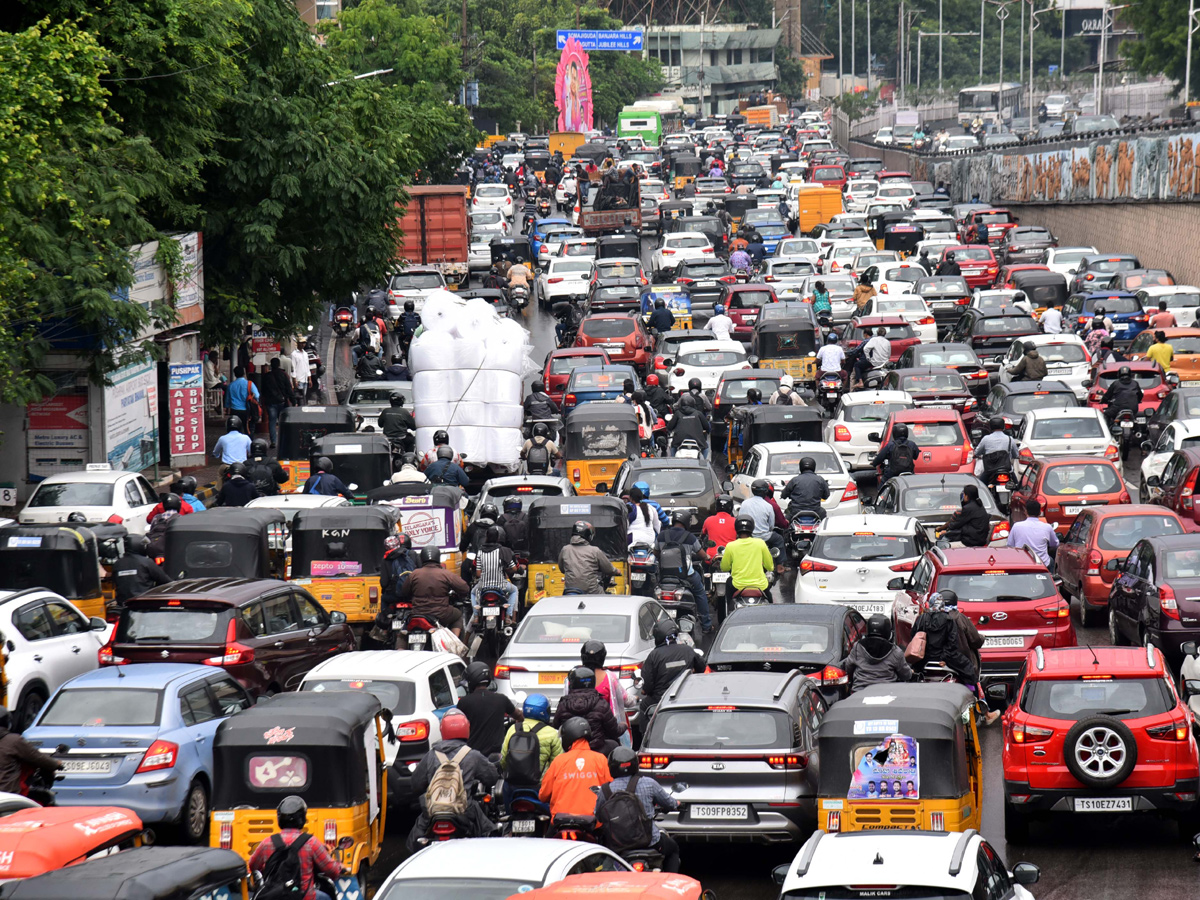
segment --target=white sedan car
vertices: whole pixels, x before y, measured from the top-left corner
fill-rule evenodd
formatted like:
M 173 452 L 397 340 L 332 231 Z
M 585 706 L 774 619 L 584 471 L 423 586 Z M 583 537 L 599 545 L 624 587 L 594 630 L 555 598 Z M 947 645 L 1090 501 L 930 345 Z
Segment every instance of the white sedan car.
M 1099 252 L 1096 247 L 1086 246 L 1060 246 L 1047 249 L 1045 264 L 1050 270 L 1067 277 L 1069 281 L 1082 259 L 1087 256 L 1095 255 Z
M 872 469 L 871 461 L 879 450 L 879 442 L 870 440 L 869 434 L 881 432 L 890 414 L 914 408 L 914 401 L 911 395 L 902 391 L 858 391 L 844 394 L 830 420 L 825 423 L 825 442 L 832 446 L 850 469 Z
M 1140 485 L 1138 498 L 1141 503 L 1151 502 L 1158 495 L 1159 490 L 1148 485 L 1149 478 L 1160 477 L 1168 461 L 1176 450 L 1200 448 L 1200 419 L 1177 419 L 1166 426 L 1160 434 L 1158 440 L 1149 451 L 1143 454 L 1143 461 L 1140 468 Z
M 876 272 L 869 274 L 878 293 L 882 296 L 912 293 L 916 281 L 929 276 L 924 267 L 915 262 L 902 262 L 880 266 Z
M 854 275 L 853 260 L 861 254 L 876 251 L 875 247 L 868 242 L 852 241 L 843 242 L 835 241 L 827 250 L 821 261 L 820 269 L 822 273 L 828 274 L 848 273 Z
M 802 560 L 796 580 L 795 603 L 838 603 L 853 607 L 865 617 L 877 613 L 890 614 L 895 592 L 887 590 L 887 583 L 900 573 L 909 572 L 931 544 L 918 519 L 909 516 L 868 514 L 862 516 L 827 518 L 817 527 L 809 553 Z
M 749 370 L 753 367 L 747 362 L 748 352 L 738 341 L 691 341 L 681 348 L 670 371 L 668 388 L 673 392 L 684 392 L 692 378 L 698 378 L 704 390 L 715 390 L 722 375 L 727 372 L 743 369 Z
M 667 269 L 674 269 L 683 261 L 693 259 L 706 259 L 714 257 L 714 249 L 708 237 L 701 232 L 675 232 L 663 235 L 658 248 L 652 254 L 651 264 L 652 270 L 657 273 Z
M 596 238 L 577 236 L 571 236 L 562 240 L 552 258 L 584 258 L 594 261 L 596 252 Z
M 858 311 L 853 299 L 855 287 L 855 281 L 853 277 L 843 274 L 833 275 L 816 275 L 808 277 L 800 288 L 800 292 L 804 300 L 811 302 L 817 281 L 823 282 L 830 296 L 832 318 L 835 325 L 843 325 L 849 322 Z
M 1008 368 L 1015 366 L 1024 354 L 1024 343 L 1034 343 L 1047 366 L 1047 379 L 1060 381 L 1068 385 L 1082 402 L 1088 393 L 1082 383 L 1090 377 L 1090 362 L 1083 341 L 1078 335 L 1064 333 L 1060 334 L 1039 334 L 1029 335 L 1014 341 L 999 368 L 999 383 L 1007 383 L 1013 381 Z
M 1166 301 L 1168 310 L 1175 316 L 1177 327 L 1195 327 L 1200 313 L 1200 288 L 1190 285 L 1173 285 L 1169 286 L 1155 285 L 1140 289 L 1137 293 L 1137 298 L 1144 311 L 1152 315 L 1156 312 L 1160 301 Z
M 548 308 L 560 300 L 566 300 L 573 296 L 586 297 L 589 283 L 594 267 L 594 260 L 584 257 L 575 258 L 551 258 L 546 262 L 544 270 L 536 277 L 537 293 L 543 306 Z
M 88 465 L 87 470 L 51 475 L 39 483 L 18 516 L 19 524 L 55 524 L 65 522 L 71 513 L 80 512 L 88 522 L 120 521 L 131 534 L 144 534 L 147 527 L 146 516 L 159 501 L 157 494 L 147 480 L 136 472 L 114 470 L 106 463 Z
M 778 243 L 773 256 L 789 258 L 789 259 L 800 258 L 806 259 L 815 266 L 820 253 L 820 247 L 815 239 L 805 237 L 800 238 L 785 238 Z
M 1014 475 L 1019 478 L 1026 467 L 1036 459 L 1051 459 L 1058 457 L 1093 456 L 1118 462 L 1121 453 L 1101 410 L 1088 407 L 1035 408 L 1026 413 L 1014 436 L 1019 451 L 1014 466 Z
M 810 457 L 816 462 L 816 472 L 827 480 L 831 495 L 821 503 L 827 516 L 848 516 L 858 514 L 861 510 L 857 485 L 844 461 L 828 443 L 811 441 L 777 441 L 757 444 L 746 453 L 740 470 L 733 478 L 733 497 L 737 504 L 751 496 L 751 486 L 755 480 L 765 479 L 774 485 L 778 502 L 786 509 L 788 502 L 778 497 L 784 486 L 798 474 L 801 458 Z
M 925 300 L 914 293 L 890 294 L 879 294 L 875 297 L 873 315 L 899 315 L 910 324 L 922 343 L 937 343 L 937 327 L 933 316 Z
M 875 197 L 879 189 L 878 183 L 873 179 L 854 179 L 847 182 L 843 199 L 847 212 L 859 212 L 865 209 L 867 202 Z
M 502 184 L 484 184 L 477 186 L 472 201 L 472 211 L 491 209 L 497 210 L 508 219 L 512 219 L 514 210 L 514 202 L 507 186 Z

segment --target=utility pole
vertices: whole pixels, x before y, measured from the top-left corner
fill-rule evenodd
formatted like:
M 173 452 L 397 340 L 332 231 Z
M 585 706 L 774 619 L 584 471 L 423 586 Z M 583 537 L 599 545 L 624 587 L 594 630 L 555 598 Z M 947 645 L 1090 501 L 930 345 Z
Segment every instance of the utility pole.
M 980 34 L 979 57 L 979 67 L 978 84 L 983 85 L 983 67 L 984 45 L 984 38 L 985 10 L 986 0 L 981 0 L 980 11 Z
M 842 0 L 838 0 L 838 94 L 844 93 L 843 36 L 842 5 Z
M 1009 15 L 1007 4 L 1001 4 L 995 13 L 1000 20 L 999 66 L 999 92 L 1001 96 L 1003 95 L 1004 55 L 1005 26 L 1005 21 Z
M 871 88 L 872 56 L 871 49 L 871 0 L 866 0 L 867 24 L 867 91 L 870 92 Z
M 940 96 L 943 91 L 943 34 L 944 30 L 943 19 L 943 0 L 939 0 L 939 10 L 938 35 L 939 39 L 938 46 L 938 90 Z
M 1059 68 L 1060 82 L 1065 81 L 1065 53 L 1066 31 L 1066 11 L 1064 7 L 1061 14 L 1060 33 L 1060 59 Z
M 1102 11 L 1102 23 L 1099 68 L 1099 78 L 1097 90 L 1097 106 L 1095 115 L 1104 115 L 1103 101 L 1104 81 L 1103 83 L 1105 58 L 1107 51 L 1107 37 L 1110 13 L 1114 14 L 1113 22 L 1115 26 L 1115 12 L 1128 7 L 1132 4 L 1121 4 L 1123 5 L 1112 6 Z
M 1194 0 L 1189 0 L 1189 6 L 1187 28 L 1187 36 L 1184 91 L 1185 115 L 1190 97 L 1191 65 L 1192 57 L 1193 35 L 1200 28 L 1200 24 L 1197 20 L 1198 11 Z
M 705 62 L 704 37 L 705 16 L 702 12 L 700 19 L 700 36 L 699 40 L 700 48 L 700 64 L 698 77 L 699 83 L 699 112 L 701 118 L 705 118 L 707 114 L 705 110 L 704 69 Z
M 468 68 L 468 47 L 467 0 L 462 0 L 461 21 L 461 38 L 462 60 L 462 67 L 465 74 Z
M 854 90 L 856 77 L 855 73 L 856 67 L 856 24 L 855 24 L 857 0 L 851 0 L 851 53 L 849 74 L 851 78 L 851 90 Z
M 898 44 L 897 67 L 897 81 L 899 90 L 898 95 L 899 99 L 897 104 L 902 105 L 904 98 L 905 73 L 904 70 L 904 5 L 903 0 L 899 0 L 898 9 Z
M 1020 37 L 1019 48 L 1018 83 L 1023 82 L 1024 76 L 1024 25 L 1025 21 L 1024 6 L 1024 0 L 1019 0 L 1021 15 L 1021 23 L 1019 33 Z

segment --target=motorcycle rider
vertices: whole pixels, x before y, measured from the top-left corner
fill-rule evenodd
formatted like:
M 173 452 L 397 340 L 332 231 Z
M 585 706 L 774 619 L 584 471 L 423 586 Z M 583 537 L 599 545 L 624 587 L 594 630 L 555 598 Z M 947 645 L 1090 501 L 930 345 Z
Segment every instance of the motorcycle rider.
M 381 430 L 391 443 L 400 445 L 407 450 L 411 450 L 414 444 L 416 427 L 415 419 L 412 413 L 404 407 L 405 399 L 402 393 L 395 391 L 389 397 L 390 406 L 379 414 L 377 422 Z
M 729 265 L 734 272 L 741 271 L 749 273 L 752 266 L 752 259 L 747 251 L 739 247 L 730 254 L 729 261 Z
M 589 723 L 591 734 L 591 748 L 598 752 L 606 752 L 618 745 L 618 738 L 628 729 L 623 719 L 618 721 L 609 702 L 596 688 L 596 674 L 592 668 L 582 665 L 569 670 L 567 677 L 567 692 L 561 697 L 551 724 L 560 729 L 568 720 L 578 716 L 584 718 Z
M 539 421 L 534 423 L 531 437 L 525 441 L 520 452 L 520 458 L 526 461 L 526 470 L 532 474 L 547 474 L 559 465 L 562 459 L 562 453 L 560 449 L 550 436 L 550 429 L 547 423 Z
M 674 327 L 675 317 L 662 298 L 658 298 L 654 304 L 654 309 L 647 320 L 647 326 L 651 332 L 667 333 Z
M 839 335 L 831 330 L 826 337 L 826 342 L 817 353 L 817 360 L 820 374 L 835 374 L 841 376 L 846 356 L 844 349 L 840 346 Z
M 605 585 L 617 577 L 617 571 L 603 551 L 592 545 L 596 528 L 589 522 L 580 520 L 574 523 L 572 535 L 568 544 L 564 545 L 558 555 L 558 565 L 564 576 L 564 594 L 600 594 L 605 592 Z
M 1122 366 L 1119 371 L 1117 380 L 1110 385 L 1103 396 L 1102 401 L 1105 405 L 1104 415 L 1111 426 L 1120 413 L 1127 410 L 1132 411 L 1136 416 L 1143 398 L 1143 391 L 1132 375 L 1132 369 L 1128 366 Z
M 324 842 L 317 840 L 303 830 L 307 819 L 307 805 L 300 796 L 290 795 L 282 799 L 277 808 L 277 821 L 280 831 L 269 839 L 260 841 L 248 861 L 248 867 L 251 872 L 263 873 L 269 861 L 276 853 L 288 851 L 298 841 L 304 841 L 296 852 L 299 863 L 301 875 L 297 900 L 333 900 L 326 891 L 317 888 L 315 875 L 319 874 L 332 881 L 351 872 L 335 860 Z
M 794 391 L 794 380 L 790 374 L 785 373 L 781 376 L 779 388 L 773 392 L 768 400 L 768 405 L 801 405 L 803 402 L 799 395 Z
M 777 550 L 781 557 L 786 550 L 783 539 L 775 530 L 776 519 L 774 506 L 767 499 L 771 492 L 770 483 L 764 479 L 756 479 L 751 486 L 752 496 L 743 502 L 739 510 L 738 518 L 747 517 L 753 521 L 754 525 L 753 533 L 755 537 L 761 539 L 771 548 Z
M 652 630 L 655 646 L 646 657 L 641 666 L 642 682 L 640 707 L 644 715 L 648 715 L 650 708 L 657 705 L 663 695 L 680 673 L 690 668 L 693 672 L 702 672 L 705 665 L 704 657 L 693 647 L 678 643 L 679 627 L 674 619 L 667 617 L 656 622 Z
M 940 661 L 949 667 L 963 685 L 975 685 L 977 677 L 976 663 L 971 654 L 964 652 L 960 640 L 958 624 L 955 616 L 957 597 L 952 591 L 935 593 L 930 599 L 928 606 L 917 618 L 913 626 L 913 635 L 923 631 L 926 636 L 926 648 L 923 660 L 915 664 L 917 671 L 923 671 L 925 665 L 931 662 Z
M 437 449 L 436 460 L 427 467 L 424 474 L 432 484 L 441 484 L 456 485 L 465 490 L 469 485 L 469 479 L 461 465 L 455 461 L 455 452 L 450 446 L 444 445 Z
M 853 296 L 858 315 L 869 315 L 871 300 L 877 296 L 877 292 L 871 281 L 869 274 L 865 271 L 860 274 Z
M 245 463 L 234 463 L 225 473 L 225 480 L 214 502 L 214 507 L 244 507 L 252 500 L 260 496 L 258 489 L 249 478 L 249 469 Z
M 1030 340 L 1023 343 L 1024 353 L 1020 360 L 1007 369 L 1013 381 L 1039 381 L 1045 379 L 1048 371 L 1046 362 L 1039 354 L 1036 344 Z
M 125 551 L 112 566 L 116 602 L 119 606 L 125 604 L 129 599 L 172 581 L 171 577 L 146 553 L 147 547 L 146 539 L 141 535 L 131 534 L 124 538 Z
M 903 652 L 894 642 L 892 622 L 888 616 L 876 612 L 867 619 L 865 637 L 854 645 L 848 655 L 837 665 L 850 677 L 851 691 L 856 692 L 875 684 L 903 682 L 912 681 L 913 671 L 905 660 Z
M 195 496 L 198 486 L 196 478 L 190 475 L 184 475 L 172 482 L 170 486 L 170 492 L 179 495 L 183 503 L 190 505 L 194 513 L 206 510 L 206 505 Z
M 822 315 L 831 316 L 832 312 L 830 293 L 823 281 L 817 281 L 814 286 L 812 297 L 812 311 L 819 319 Z
M 883 370 L 891 360 L 891 344 L 887 336 L 887 328 L 879 325 L 874 335 L 859 348 L 855 365 L 855 376 L 860 383 L 864 383 L 870 370 Z
M 1174 350 L 1172 346 L 1167 340 L 1165 332 L 1159 330 L 1154 333 L 1155 342 L 1146 350 L 1146 358 L 1158 363 L 1164 374 L 1169 373 L 1173 362 Z
M 568 335 L 576 333 L 584 316 L 579 297 L 572 295 L 567 302 L 558 302 L 553 305 L 552 312 L 558 321 L 555 328 L 557 346 L 562 347 L 566 345 Z
M 965 484 L 960 495 L 961 508 L 952 515 L 946 525 L 936 533 L 939 538 L 943 537 L 952 542 L 958 542 L 965 547 L 985 547 L 989 545 L 992 529 L 990 518 L 987 511 L 979 497 L 978 487 L 974 484 Z
M 630 546 L 641 545 L 653 546 L 657 543 L 659 533 L 663 527 L 657 515 L 645 501 L 642 492 L 635 486 L 630 488 L 628 495 L 629 520 L 628 535 Z
M 504 532 L 507 544 L 517 556 L 528 556 L 529 550 L 529 517 L 524 513 L 522 503 L 518 497 L 511 496 L 504 499 L 502 504 L 503 512 L 497 523 Z
M 480 599 L 484 591 L 497 591 L 507 596 L 507 614 L 510 622 L 515 622 L 519 595 L 518 587 L 508 579 L 519 570 L 512 550 L 504 545 L 505 535 L 503 529 L 496 524 L 487 529 L 482 545 L 472 561 L 469 557 L 463 568 L 471 568 L 478 579 L 471 591 L 471 603 L 473 611 L 473 622 L 477 622 L 480 609 Z
M 227 432 L 218 439 L 210 455 L 227 466 L 237 462 L 244 462 L 247 458 L 251 449 L 252 441 L 248 434 L 242 431 L 242 419 L 235 415 L 229 417 L 227 421 Z
M 932 274 L 934 267 L 932 262 L 929 258 L 929 252 L 928 248 L 921 248 L 917 262 L 928 274 Z
M 645 389 L 646 399 L 659 418 L 665 418 L 671 407 L 670 397 L 666 390 L 661 386 L 659 376 L 653 373 L 647 376 Z
M 434 432 L 432 441 L 433 445 L 432 448 L 424 452 L 420 459 L 419 466 L 424 471 L 427 467 L 438 459 L 438 452 L 441 447 L 448 446 L 450 442 L 448 432 L 444 429 L 440 429 Z M 453 457 L 455 463 L 461 465 L 463 460 L 455 454 Z
M 539 380 L 531 384 L 531 392 L 523 401 L 523 414 L 525 422 L 541 420 L 549 427 L 549 420 L 558 419 L 561 415 L 561 408 L 546 391 L 546 386 L 543 381 Z
M 246 464 L 247 468 L 247 477 L 255 486 L 259 496 L 274 496 L 279 494 L 280 490 L 279 486 L 286 483 L 289 477 L 287 471 L 278 463 L 277 459 L 268 456 L 269 450 L 268 443 L 259 437 L 252 442 L 250 457 Z
M 608 702 L 618 723 L 627 723 L 626 704 L 626 694 L 617 671 L 610 670 L 603 667 L 607 657 L 607 650 L 603 642 L 591 638 L 581 646 L 581 663 L 584 667 L 592 669 L 595 675 L 597 692 Z M 632 740 L 627 726 L 620 738 L 622 746 L 632 746 Z
M 721 570 L 730 573 L 731 577 L 726 586 L 725 609 L 727 614 L 730 601 L 735 593 L 744 589 L 755 589 L 765 592 L 771 587 L 767 574 L 776 566 L 767 543 L 754 535 L 755 523 L 749 516 L 739 514 L 735 521 L 736 538 L 725 546 L 721 559 Z
M 637 481 L 631 486 L 640 490 L 645 502 L 655 511 L 659 518 L 660 524 L 665 527 L 670 526 L 670 518 L 659 503 L 651 498 L 651 488 L 647 481 Z
M 1018 450 L 1017 444 L 1006 431 L 1003 416 L 995 415 L 989 419 L 989 433 L 980 439 L 974 450 L 973 457 L 977 462 L 976 473 L 987 484 L 995 474 L 1004 472 L 1011 473 L 1012 469 L 1011 461 L 1017 458 Z
M 827 480 L 816 472 L 816 460 L 812 457 L 806 456 L 801 458 L 799 465 L 799 473 L 788 481 L 779 498 L 789 501 L 786 513 L 789 520 L 802 513 L 813 513 L 819 520 L 827 518 L 821 502 L 829 498 L 830 490 Z
M 707 412 L 690 392 L 683 394 L 675 409 L 675 413 L 667 425 L 667 430 L 670 437 L 670 456 L 674 457 L 685 440 L 693 440 L 697 445 L 702 458 L 707 459 L 709 455 L 709 437 L 712 427 Z
M 405 300 L 402 312 L 396 323 L 396 329 L 400 332 L 402 345 L 406 353 L 409 345 L 415 333 L 422 323 L 420 315 L 415 310 L 415 302 L 411 300 Z
M 391 483 L 404 482 L 428 482 L 428 477 L 418 468 L 418 459 L 415 453 L 409 452 L 402 455 L 400 469 L 392 475 Z
M 488 274 L 484 277 L 483 286 L 486 289 L 492 289 L 505 290 L 507 285 L 507 280 L 501 272 L 498 263 L 490 267 Z
M 511 267 L 507 274 L 508 283 L 507 288 L 509 298 L 511 302 L 512 296 L 513 288 L 518 287 L 522 287 L 525 289 L 527 298 L 532 278 L 532 273 L 524 262 L 519 262 Z
M 734 322 L 726 313 L 724 305 L 718 303 L 714 307 L 714 313 L 705 324 L 705 329 L 713 333 L 715 339 L 726 341 L 733 340 Z
M 537 692 L 526 697 L 522 706 L 522 718 L 509 727 L 504 737 L 500 753 L 500 768 L 506 774 L 505 789 L 506 806 L 513 787 L 532 788 L 539 788 L 541 782 L 531 785 L 514 783 L 508 770 L 510 741 L 516 732 L 533 732 L 538 738 L 540 773 L 543 777 L 553 760 L 563 752 L 559 732 L 549 724 L 551 716 L 549 699 L 544 695 Z
M 357 380 L 376 380 L 382 378 L 383 372 L 383 365 L 381 357 L 374 347 L 369 346 L 364 348 L 355 365 Z
M 901 422 L 894 425 L 890 440 L 884 444 L 872 460 L 871 466 L 880 470 L 880 483 L 901 474 L 912 473 L 915 469 L 915 462 L 919 457 L 919 448 L 909 437 L 909 430 L 906 423 Z
M 443 760 L 456 758 L 460 751 L 466 750 L 459 762 L 463 783 L 467 793 L 467 806 L 465 812 L 456 818 L 462 837 L 480 837 L 490 835 L 497 827 L 487 816 L 472 795 L 477 784 L 489 789 L 499 780 L 499 771 L 486 756 L 469 745 L 471 726 L 468 717 L 459 710 L 450 710 L 442 717 L 440 725 L 441 738 L 418 762 L 411 775 L 411 790 L 420 800 L 421 809 L 407 842 L 410 851 L 416 849 L 418 839 L 428 834 L 431 822 L 425 807 L 425 795 Z
M 354 500 L 354 495 L 336 474 L 332 474 L 333 464 L 329 457 L 322 456 L 317 459 L 312 468 L 315 470 L 304 483 L 300 492 L 304 494 L 319 494 L 327 496 L 341 496 L 349 500 Z
M 689 396 L 695 401 L 695 405 L 711 417 L 713 409 L 711 400 L 704 394 L 702 383 L 699 378 L 693 377 L 689 379 L 686 393 L 682 391 L 674 406 L 676 412 L 685 401 L 685 397 Z
M 719 494 L 716 499 L 717 512 L 707 517 L 701 528 L 702 545 L 706 547 L 708 558 L 712 560 L 732 541 L 736 539 L 735 518 L 732 513 L 733 505 L 732 498 L 726 494 Z
M 594 789 L 611 781 L 606 756 L 591 750 L 592 730 L 586 718 L 576 716 L 565 721 L 558 730 L 563 752 L 552 761 L 544 774 L 539 792 L 539 799 L 549 805 L 552 820 L 559 815 L 590 816 L 594 813 L 596 796 Z
M 961 267 L 955 260 L 955 255 L 954 251 L 947 251 L 941 263 L 937 266 L 935 274 L 938 276 L 961 276 Z
M 463 579 L 443 566 L 439 548 L 426 546 L 420 551 L 418 568 L 411 573 L 401 592 L 401 601 L 412 603 L 412 613 L 426 617 L 449 629 L 457 636 L 462 636 L 462 613 L 450 603 L 450 593 L 455 592 L 466 597 L 471 589 Z
M 470 725 L 470 735 L 467 744 L 488 758 L 500 753 L 505 735 L 504 720 L 506 715 L 519 723 L 523 718 L 523 714 L 506 695 L 489 689 L 492 681 L 492 671 L 488 664 L 476 659 L 467 666 L 462 679 L 462 685 L 467 691 L 466 695 L 458 700 L 457 708 L 467 719 Z
M 377 616 L 371 636 L 377 643 L 386 644 L 390 636 L 390 622 L 410 574 L 419 564 L 419 559 L 412 549 L 411 538 L 405 534 L 386 536 L 383 563 L 380 570 L 380 611 Z
M 697 537 L 688 530 L 687 526 L 690 520 L 690 514 L 682 511 L 672 513 L 671 526 L 659 532 L 657 550 L 660 566 L 660 581 L 673 576 L 688 583 L 693 593 L 702 629 L 705 634 L 711 633 L 713 629 L 707 596 L 700 571 L 693 563 L 702 560 L 703 551 Z M 678 545 L 683 553 L 672 553 L 667 545 Z M 671 565 L 673 561 L 679 563 L 677 567 Z
M 662 871 L 677 874 L 680 870 L 680 853 L 678 843 L 656 825 L 654 817 L 657 810 L 672 811 L 679 809 L 681 805 L 653 778 L 639 776 L 639 758 L 636 752 L 629 748 L 622 747 L 613 750 L 608 759 L 608 768 L 613 780 L 602 787 L 596 800 L 595 813 L 598 817 L 602 806 L 615 792 L 631 790 L 639 800 L 651 826 L 651 843 L 649 848 L 661 854 L 664 860 Z
M 500 516 L 499 508 L 493 503 L 489 501 L 481 504 L 478 509 L 478 513 L 466 528 L 460 542 L 460 550 L 467 552 L 478 552 L 485 541 L 488 530 L 499 522 Z

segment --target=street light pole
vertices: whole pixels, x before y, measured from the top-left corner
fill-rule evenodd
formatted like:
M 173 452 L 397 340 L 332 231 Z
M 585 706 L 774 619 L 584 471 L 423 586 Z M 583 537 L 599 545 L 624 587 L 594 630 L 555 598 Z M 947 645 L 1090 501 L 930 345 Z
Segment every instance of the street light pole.
M 1060 34 L 1060 61 L 1059 68 L 1060 82 L 1065 80 L 1065 53 L 1066 31 L 1066 11 L 1064 7 L 1061 13 Z
M 940 96 L 943 91 L 943 35 L 944 30 L 943 19 L 943 0 L 939 0 L 939 21 L 938 25 L 939 29 L 938 62 L 938 90 Z
M 1185 115 L 1187 115 L 1186 110 L 1190 97 L 1191 65 L 1192 55 L 1193 35 L 1200 25 L 1197 21 L 1197 10 L 1195 0 L 1189 0 L 1189 5 L 1187 27 L 1187 36 L 1184 91 Z
M 1107 49 L 1107 36 L 1109 21 L 1109 14 L 1128 7 L 1132 4 L 1123 4 L 1102 9 L 1102 23 L 1099 68 L 1099 80 L 1097 92 L 1097 102 L 1096 115 L 1103 115 L 1104 66 Z
M 851 51 L 850 68 L 849 72 L 851 79 L 851 91 L 855 86 L 856 77 L 855 73 L 856 65 L 856 23 L 855 25 L 857 0 L 851 0 Z
M 842 0 L 838 0 L 838 18 L 839 22 L 838 35 L 838 95 L 844 92 L 844 74 L 843 33 L 842 10 Z
M 980 11 L 980 34 L 979 57 L 979 67 L 978 84 L 983 85 L 983 69 L 985 12 L 986 0 L 981 0 Z
M 871 88 L 872 54 L 871 51 L 871 7 L 870 0 L 866 0 L 867 26 L 867 91 L 870 92 Z

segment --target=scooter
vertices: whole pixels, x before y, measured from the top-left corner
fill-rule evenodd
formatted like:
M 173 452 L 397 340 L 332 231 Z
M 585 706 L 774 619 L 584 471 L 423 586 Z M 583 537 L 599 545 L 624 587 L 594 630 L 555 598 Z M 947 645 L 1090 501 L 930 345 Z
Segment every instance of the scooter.
M 687 583 L 665 577 L 654 594 L 669 615 L 676 620 L 680 630 L 680 642 L 694 645 L 694 641 L 691 637 L 697 630 L 698 621 L 696 603 L 691 587 Z
M 1146 428 L 1144 423 L 1138 423 L 1133 410 L 1123 410 L 1115 416 L 1111 426 L 1111 434 L 1119 442 L 1121 459 L 1124 463 L 1128 459 L 1130 451 L 1133 446 L 1138 446 L 1145 437 Z
M 811 547 L 813 538 L 821 520 L 816 513 L 802 510 L 790 517 L 790 528 L 787 535 L 787 543 L 789 555 L 794 562 L 798 562 L 808 551 Z
M 844 390 L 844 381 L 840 373 L 821 373 L 818 383 L 817 394 L 823 407 L 832 414 L 840 399 Z
M 539 196 L 537 204 L 538 215 L 543 218 L 548 217 L 550 213 L 550 202 L 549 198 Z
M 354 314 L 352 310 L 347 307 L 341 307 L 335 312 L 332 328 L 336 336 L 345 337 L 349 335 L 355 329 Z
M 675 458 L 684 459 L 700 459 L 702 452 L 700 445 L 694 440 L 689 438 L 682 441 L 675 451 Z
M 528 288 L 520 284 L 510 286 L 508 299 L 510 308 L 517 310 L 522 310 L 528 305 Z
M 505 645 L 513 632 L 507 609 L 507 598 L 501 591 L 493 589 L 483 589 L 480 598 L 480 616 L 482 624 L 482 648 L 493 658 L 498 657 L 503 648 L 502 637 Z
M 658 568 L 654 548 L 647 544 L 639 543 L 631 546 L 629 553 L 630 579 L 633 593 L 639 596 L 654 597 L 657 585 L 657 576 Z

